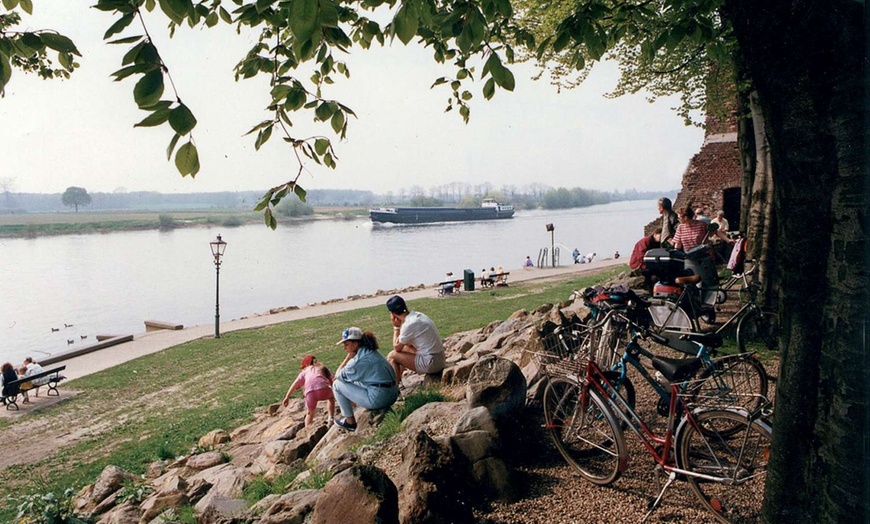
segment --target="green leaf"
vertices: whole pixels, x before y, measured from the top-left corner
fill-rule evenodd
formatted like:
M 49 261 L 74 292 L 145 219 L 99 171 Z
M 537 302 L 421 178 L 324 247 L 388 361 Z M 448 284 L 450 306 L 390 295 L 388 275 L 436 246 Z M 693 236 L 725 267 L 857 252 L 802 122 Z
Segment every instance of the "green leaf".
M 219 17 L 217 13 L 215 12 L 211 12 L 206 16 L 205 23 L 207 27 L 213 27 L 219 23 Z
M 107 40 L 114 35 L 120 33 L 127 27 L 132 23 L 135 17 L 135 13 L 126 14 L 119 19 L 108 29 L 104 35 L 104 40 Z
M 151 113 L 150 115 L 138 123 L 133 126 L 136 127 L 152 127 L 160 125 L 167 121 L 169 117 L 170 111 L 165 108 L 160 108 Z
M 297 184 L 294 184 L 294 192 L 301 202 L 306 203 L 307 193 L 302 187 Z
M 171 110 L 171 111 L 168 119 L 171 127 L 180 135 L 185 135 L 191 131 L 196 126 L 197 122 L 193 114 L 184 104 L 182 104 Z
M 176 167 L 181 175 L 184 176 L 191 175 L 193 178 L 198 173 L 200 166 L 196 147 L 192 142 L 188 141 L 178 149 L 175 159 Z
M 185 1 L 186 0 L 159 0 L 159 4 L 162 11 L 176 24 L 180 25 L 188 12 L 189 0 Z
M 274 0 L 256 0 L 256 6 L 257 12 L 261 14 L 272 6 Z
M 264 212 L 264 216 L 265 224 L 269 227 L 274 230 L 277 228 L 277 220 L 274 216 L 270 208 L 266 208 Z
M 406 45 L 411 41 L 416 34 L 419 23 L 419 19 L 416 10 L 412 4 L 406 2 L 397 13 L 394 19 L 394 25 L 396 34 L 402 42 Z
M 10 11 L 15 8 L 18 4 L 18 0 L 2 0 L 2 2 L 5 8 Z
M 269 125 L 271 126 L 266 127 L 259 132 L 257 138 L 255 142 L 255 150 L 259 150 L 261 146 L 267 142 L 271 136 L 273 128 L 273 126 Z
M 172 154 L 179 139 L 180 139 L 181 135 L 177 134 L 175 134 L 173 138 L 172 138 L 168 147 L 167 148 L 167 160 L 171 159 Z
M 141 73 L 146 73 L 150 71 L 154 71 L 159 69 L 158 64 L 135 64 L 124 68 L 123 68 L 111 74 L 115 77 L 115 81 L 119 81 L 134 74 Z
M 48 47 L 57 51 L 72 53 L 80 57 L 81 55 L 73 42 L 67 37 L 56 33 L 46 32 L 41 32 L 40 37 L 43 43 Z
M 326 139 L 320 138 L 315 140 L 314 148 L 317 154 L 322 156 L 328 151 L 329 145 L 329 141 Z
M 72 71 L 74 62 L 71 53 L 58 53 L 58 59 L 62 67 L 68 71 Z
M 483 94 L 486 100 L 490 100 L 494 96 L 495 88 L 495 83 L 492 77 L 490 77 L 485 84 L 483 88 Z
M 27 13 L 31 15 L 32 15 L 33 8 L 32 1 L 30 0 L 19 0 L 19 4 L 22 9 Z
M 232 22 L 232 18 L 230 14 L 225 8 L 221 7 L 219 9 L 219 14 L 221 19 L 225 22 L 229 24 L 233 23 Z
M 123 44 L 132 43 L 138 41 L 144 37 L 141 35 L 135 35 L 137 36 L 132 36 L 119 39 L 107 42 L 107 44 Z
M 147 73 L 139 80 L 134 88 L 134 99 L 140 108 L 151 106 L 160 100 L 164 90 L 163 72 L 158 69 Z
M 330 103 L 324 102 L 319 105 L 315 111 L 315 115 L 317 119 L 324 122 L 330 119 L 336 110 Z
M 295 0 L 290 4 L 289 15 L 289 23 L 291 31 L 299 43 L 303 43 L 313 35 L 319 26 L 318 15 L 318 0 Z
M 6 85 L 10 80 L 12 71 L 10 63 L 9 58 L 6 54 L 0 52 L 0 94 L 3 94 Z
M 287 95 L 285 103 L 285 108 L 288 110 L 296 110 L 300 108 L 305 104 L 307 97 L 305 90 L 301 88 L 293 88 Z
M 340 111 L 336 111 L 333 115 L 331 119 L 331 125 L 333 130 L 337 134 L 341 133 L 343 128 L 345 124 L 345 117 L 344 113 Z

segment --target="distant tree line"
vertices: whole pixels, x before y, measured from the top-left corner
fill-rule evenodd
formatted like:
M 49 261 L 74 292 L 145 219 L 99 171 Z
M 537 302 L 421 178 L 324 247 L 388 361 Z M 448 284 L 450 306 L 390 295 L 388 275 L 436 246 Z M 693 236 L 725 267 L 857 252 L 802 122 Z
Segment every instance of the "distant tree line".
M 453 183 L 427 189 L 417 186 L 394 193 L 380 194 L 363 190 L 313 189 L 308 192 L 306 204 L 313 207 L 324 206 L 365 207 L 387 205 L 477 207 L 484 198 L 494 198 L 500 202 L 513 204 L 517 209 L 557 209 L 586 206 L 626 200 L 654 199 L 664 195 L 673 195 L 677 191 L 655 192 L 643 192 L 635 190 L 608 192 L 576 188 L 554 188 L 535 183 L 524 187 L 506 186 L 496 190 L 491 184 L 472 185 L 465 183 Z M 0 200 L 0 213 L 63 212 L 87 204 L 89 212 L 134 211 L 159 211 L 209 209 L 252 209 L 263 195 L 264 191 L 251 191 L 171 194 L 147 191 L 115 192 L 88 192 L 86 188 L 72 187 L 64 193 L 18 193 L 10 191 L 11 183 Z M 293 216 L 297 216 L 302 208 L 290 206 L 282 212 Z M 74 188 L 76 199 L 70 192 Z

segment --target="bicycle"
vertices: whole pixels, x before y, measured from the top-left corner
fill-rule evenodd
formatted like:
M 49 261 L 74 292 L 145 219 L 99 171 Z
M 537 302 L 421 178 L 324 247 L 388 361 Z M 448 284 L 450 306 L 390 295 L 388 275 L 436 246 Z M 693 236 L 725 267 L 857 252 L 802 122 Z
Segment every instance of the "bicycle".
M 627 466 L 628 458 L 623 432 L 626 427 L 634 432 L 656 463 L 656 471 L 668 472 L 668 479 L 649 508 L 644 520 L 659 506 L 667 489 L 679 475 L 686 478 L 699 501 L 722 522 L 756 521 L 760 512 L 772 429 L 762 418 L 767 409 L 754 415 L 714 398 L 719 405 L 692 409 L 701 385 L 688 380 L 703 364 L 700 358 L 668 359 L 653 356 L 652 364 L 670 383 L 668 416 L 665 435 L 657 435 L 618 391 L 605 372 L 591 359 L 585 359 L 584 372 L 553 378 L 544 391 L 544 414 L 545 426 L 560 453 L 579 474 L 594 484 L 606 485 L 616 481 Z
M 633 407 L 636 399 L 636 389 L 628 375 L 629 367 L 633 367 L 658 396 L 656 411 L 662 416 L 666 416 L 671 399 L 669 385 L 653 377 L 641 362 L 640 357 L 670 362 L 675 360 L 657 356 L 638 343 L 639 338 L 649 338 L 662 345 L 667 345 L 669 341 L 637 324 L 618 308 L 611 308 L 598 322 L 569 328 L 560 327 L 541 339 L 545 350 L 545 354 L 536 354 L 539 364 L 549 377 L 559 377 L 580 373 L 583 360 L 594 360 L 615 390 Z M 752 414 L 759 412 L 764 406 L 769 386 L 766 370 L 752 352 L 715 358 L 715 350 L 721 343 L 721 337 L 715 334 L 681 333 L 681 342 L 693 344 L 697 349 L 694 356 L 699 360 L 698 381 L 694 389 L 688 392 L 698 398 L 718 398 L 722 401 L 739 406 Z M 614 318 L 621 319 L 622 329 L 632 331 L 631 339 L 620 352 L 620 344 L 613 344 L 600 328 L 615 324 Z

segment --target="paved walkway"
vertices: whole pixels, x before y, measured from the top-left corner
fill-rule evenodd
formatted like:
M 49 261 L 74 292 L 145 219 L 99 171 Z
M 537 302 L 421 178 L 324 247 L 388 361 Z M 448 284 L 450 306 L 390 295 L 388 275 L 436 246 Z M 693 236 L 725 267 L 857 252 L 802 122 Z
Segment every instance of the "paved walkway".
M 214 324 L 192 326 L 181 330 L 163 331 L 135 334 L 133 341 L 128 342 L 58 362 L 51 366 L 66 365 L 65 375 L 70 379 L 79 378 L 115 366 L 133 359 L 191 341 L 214 336 Z M 374 297 L 353 300 L 347 299 L 329 303 L 302 307 L 298 309 L 272 314 L 267 313 L 246 318 L 221 323 L 221 333 L 261 327 L 285 322 L 385 304 L 387 296 Z M 625 260 L 606 259 L 588 264 L 577 264 L 552 268 L 534 268 L 527 270 L 520 269 L 510 270 L 509 283 L 558 277 L 624 264 Z M 422 290 L 401 294 L 407 300 L 437 296 L 437 288 L 429 287 Z

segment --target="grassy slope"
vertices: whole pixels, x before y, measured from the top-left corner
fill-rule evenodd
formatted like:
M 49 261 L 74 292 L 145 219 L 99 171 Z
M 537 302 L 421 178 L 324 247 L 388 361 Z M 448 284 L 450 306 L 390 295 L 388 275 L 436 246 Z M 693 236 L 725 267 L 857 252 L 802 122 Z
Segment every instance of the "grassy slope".
M 139 473 L 160 456 L 183 454 L 191 449 L 202 435 L 216 428 L 231 430 L 249 421 L 255 409 L 279 401 L 296 375 L 301 355 L 313 353 L 334 370 L 344 354 L 335 344 L 343 327 L 354 325 L 374 331 L 383 345 L 388 345 L 392 331 L 385 308 L 375 307 L 286 323 L 260 329 L 228 333 L 220 339 L 205 339 L 174 347 L 68 383 L 66 387 L 83 393 L 45 412 L 27 416 L 47 418 L 50 422 L 87 420 L 90 431 L 75 444 L 36 464 L 8 467 L 0 473 L 1 497 L 35 491 L 59 490 L 92 482 L 106 464 L 114 464 Z M 433 317 L 443 336 L 487 325 L 491 321 L 504 319 L 519 309 L 533 309 L 544 303 L 564 301 L 573 289 L 595 284 L 624 269 L 619 268 L 595 275 L 548 283 L 517 283 L 511 287 L 441 299 L 434 298 L 412 301 L 410 306 Z M 0 432 L 15 432 L 22 419 L 0 426 Z M 11 519 L 8 507 L 0 512 L 0 522 Z

